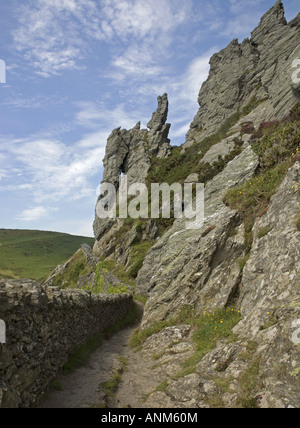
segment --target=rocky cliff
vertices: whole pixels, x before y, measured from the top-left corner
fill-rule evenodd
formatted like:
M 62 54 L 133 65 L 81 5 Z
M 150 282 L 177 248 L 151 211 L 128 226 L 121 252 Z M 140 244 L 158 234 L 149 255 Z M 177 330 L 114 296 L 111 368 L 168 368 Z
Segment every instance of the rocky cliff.
M 166 94 L 158 98 L 158 107 L 146 129 L 141 129 L 140 122 L 131 130 L 115 129 L 108 139 L 104 164 L 103 183 L 112 183 L 119 193 L 120 178 L 126 175 L 129 185 L 138 182 L 149 186 L 153 183 L 205 183 L 204 225 L 198 230 L 187 230 L 185 219 L 100 219 L 96 213 L 94 225 L 95 243 L 93 251 L 84 247 L 68 262 L 57 269 L 44 287 L 81 288 L 90 292 L 123 294 L 129 291 L 128 284 L 147 300 L 141 326 L 132 339 L 132 344 L 139 347 L 131 370 L 130 395 L 126 389 L 124 406 L 184 408 L 238 407 L 249 408 L 299 407 L 300 399 L 299 375 L 300 309 L 300 112 L 299 85 L 292 80 L 292 62 L 300 57 L 300 15 L 290 22 L 286 22 L 282 2 L 278 1 L 264 16 L 250 38 L 240 43 L 236 39 L 226 48 L 212 57 L 209 77 L 200 90 L 199 99 L 200 109 L 192 123 L 183 147 L 172 147 L 168 138 L 170 126 L 167 122 L 168 99 Z M 146 374 L 136 371 L 136 361 L 148 363 Z M 146 375 L 151 378 L 151 389 L 145 378 L 141 389 L 139 382 Z M 8 286 L 8 292 L 17 296 L 13 284 Z M 8 312 L 19 322 L 20 313 Z M 28 331 L 32 323 L 28 314 Z
M 184 352 L 187 335 L 177 342 L 182 343 L 180 363 L 176 365 L 178 372 L 171 375 L 173 348 L 171 341 L 158 358 L 161 371 L 166 371 L 164 389 L 149 395 L 148 405 L 154 407 L 162 403 L 171 407 L 260 407 L 297 407 L 300 401 L 299 372 L 300 278 L 299 274 L 300 258 L 300 201 L 299 197 L 300 165 L 299 150 L 300 136 L 299 87 L 292 80 L 292 62 L 300 56 L 300 15 L 287 24 L 281 0 L 277 2 L 263 17 L 249 39 L 239 43 L 236 39 L 226 48 L 212 57 L 209 77 L 200 90 L 199 99 L 200 109 L 192 123 L 186 142 L 181 148 L 169 148 L 167 137 L 165 103 L 160 99 L 160 106 L 147 131 L 135 130 L 124 134 L 138 143 L 141 150 L 133 163 L 126 161 L 134 156 L 129 143 L 121 151 L 120 129 L 109 138 L 105 162 L 105 178 L 117 183 L 121 172 L 127 173 L 131 181 L 137 176 L 146 182 L 181 182 L 200 181 L 205 183 L 205 220 L 201 230 L 186 230 L 185 221 L 179 219 L 167 224 L 133 221 L 114 229 L 115 225 L 103 234 L 97 225 L 95 251 L 100 255 L 111 258 L 130 270 L 132 250 L 142 248 L 143 241 L 149 244 L 137 272 L 136 291 L 148 298 L 142 323 L 141 335 L 156 329 L 162 331 L 152 338 L 155 344 L 167 337 L 170 326 L 181 324 L 189 333 L 189 345 Z M 218 333 L 226 323 L 226 311 L 238 314 L 229 330 Z M 154 129 L 156 133 L 153 155 L 165 158 L 154 161 L 149 155 Z M 210 331 L 210 346 L 197 340 Z M 151 336 L 144 346 L 151 349 Z M 110 158 L 115 166 L 110 168 Z M 120 156 L 117 163 L 114 156 Z
M 299 57 L 299 36 L 300 14 L 288 24 L 285 18 L 283 5 L 281 1 L 277 1 L 275 5 L 263 16 L 259 25 L 252 33 L 250 39 L 245 39 L 241 44 L 236 39 L 223 50 L 212 57 L 210 61 L 211 66 L 208 80 L 203 85 L 200 91 L 198 101 L 201 107 L 193 121 L 184 147 L 188 147 L 196 141 L 214 133 L 221 123 L 238 110 L 246 106 L 251 100 L 255 100 L 259 105 L 258 109 L 253 109 L 253 117 L 261 121 L 266 121 L 281 118 L 287 114 L 294 103 L 294 96 L 298 93 L 299 87 L 292 88 L 291 74 L 293 60 Z

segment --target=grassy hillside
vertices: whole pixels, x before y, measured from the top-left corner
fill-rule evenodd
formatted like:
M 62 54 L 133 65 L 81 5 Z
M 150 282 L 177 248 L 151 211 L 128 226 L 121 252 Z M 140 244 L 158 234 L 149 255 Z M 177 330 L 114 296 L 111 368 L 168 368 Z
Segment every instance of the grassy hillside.
M 75 236 L 53 232 L 34 231 L 26 230 L 16 230 L 0 229 L 0 277 L 19 278 L 41 279 L 47 277 L 57 265 L 67 261 L 78 249 L 82 243 L 86 243 L 92 246 L 94 241 L 93 239 L 79 236 Z

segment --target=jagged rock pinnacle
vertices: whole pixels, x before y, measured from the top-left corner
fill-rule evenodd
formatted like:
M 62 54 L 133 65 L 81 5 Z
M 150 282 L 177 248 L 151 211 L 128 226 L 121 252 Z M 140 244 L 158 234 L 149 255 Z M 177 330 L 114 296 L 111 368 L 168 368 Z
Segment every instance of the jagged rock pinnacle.
M 211 66 L 208 80 L 203 83 L 198 99 L 200 108 L 187 135 L 185 149 L 218 131 L 221 123 L 226 121 L 235 113 L 244 109 L 253 111 L 255 102 L 257 107 L 251 120 L 257 119 L 259 123 L 285 117 L 298 99 L 298 90 L 292 86 L 293 60 L 300 58 L 299 32 L 300 26 L 300 19 L 299 14 L 292 22 L 287 23 L 282 1 L 278 0 L 273 6 L 261 19 L 258 25 L 253 31 L 250 39 L 245 39 L 241 44 L 236 38 L 227 47 L 213 56 L 210 61 Z
M 252 33 L 251 37 L 252 41 L 256 42 L 257 40 L 261 40 L 262 37 L 270 32 L 278 29 L 278 26 L 287 25 L 287 22 L 285 18 L 285 12 L 283 4 L 281 0 L 278 0 L 272 8 L 262 17 L 260 22 L 258 26 Z
M 164 96 L 159 96 L 158 99 L 158 109 L 153 114 L 151 121 L 147 125 L 151 132 L 151 133 L 155 133 L 161 131 L 166 123 L 167 118 L 168 114 L 168 98 L 167 94 L 162 95 Z
M 153 157 L 162 158 L 168 157 L 171 151 L 170 141 L 168 136 L 171 125 L 166 123 L 168 112 L 168 99 L 167 94 L 158 97 L 158 108 L 153 114 L 152 118 L 148 125 L 149 130 L 141 128 L 140 122 L 133 128 L 129 130 L 118 128 L 114 130 L 108 138 L 105 157 L 103 161 L 104 169 L 103 179 L 102 183 L 109 183 L 115 186 L 117 192 L 119 188 L 119 182 L 121 174 L 126 174 L 128 181 L 128 185 L 135 183 L 144 183 L 151 165 L 151 160 Z M 96 214 L 94 229 L 96 239 L 100 239 L 103 234 L 111 227 L 114 221 L 110 220 L 107 221 L 99 219 Z

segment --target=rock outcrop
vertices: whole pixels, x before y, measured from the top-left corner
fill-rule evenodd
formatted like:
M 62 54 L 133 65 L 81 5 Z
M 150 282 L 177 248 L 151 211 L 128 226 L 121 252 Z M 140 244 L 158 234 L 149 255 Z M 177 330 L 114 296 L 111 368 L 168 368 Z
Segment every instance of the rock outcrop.
M 177 308 L 186 305 L 196 306 L 200 313 L 203 308 L 210 308 L 226 306 L 240 279 L 240 271 L 236 260 L 244 256 L 245 247 L 244 243 L 243 228 L 240 224 L 237 214 L 224 205 L 223 198 L 229 188 L 243 183 L 252 177 L 258 166 L 258 158 L 249 145 L 238 157 L 228 164 L 224 171 L 207 184 L 205 191 L 205 219 L 203 227 L 199 230 L 187 230 L 185 220 L 176 220 L 172 228 L 152 247 L 147 256 L 137 279 L 137 289 L 139 293 L 149 295 L 149 299 L 146 305 L 143 321 L 144 328 L 158 319 L 165 319 L 173 315 Z M 236 228 L 237 234 L 232 233 Z
M 234 113 L 252 103 L 257 109 L 256 114 L 261 122 L 270 120 L 283 118 L 289 111 L 295 103 L 295 95 L 299 96 L 296 86 L 293 88 L 292 76 L 293 70 L 292 65 L 294 60 L 300 57 L 299 37 L 300 33 L 300 14 L 288 24 L 285 19 L 282 1 L 278 1 L 263 17 L 259 25 L 252 33 L 250 39 L 246 39 L 241 43 L 236 39 L 220 52 L 214 55 L 209 62 L 211 66 L 208 80 L 203 85 L 200 91 L 198 101 L 201 107 L 191 125 L 184 148 L 190 147 L 194 143 L 216 132 L 222 123 Z
M 241 44 L 236 39 L 226 48 L 212 57 L 209 78 L 202 86 L 199 96 L 200 110 L 195 117 L 183 148 L 171 148 L 168 136 L 171 125 L 167 124 L 168 99 L 166 94 L 158 98 L 158 108 L 145 130 L 139 122 L 132 130 L 115 129 L 108 139 L 104 164 L 103 183 L 113 184 L 118 193 L 122 175 L 127 177 L 128 185 L 175 177 L 181 182 L 195 183 L 201 180 L 205 182 L 205 211 L 203 227 L 195 230 L 187 229 L 185 218 L 160 223 L 154 219 L 100 219 L 96 213 L 94 228 L 96 241 L 93 251 L 85 246 L 64 265 L 58 267 L 45 286 L 30 282 L 0 281 L 0 318 L 7 322 L 11 346 L 0 345 L 0 368 L 3 372 L 0 382 L 0 407 L 32 403 L 46 385 L 48 379 L 57 372 L 56 360 L 63 361 L 69 351 L 89 337 L 96 327 L 95 332 L 112 323 L 130 309 L 132 302 L 131 290 L 124 282 L 136 285 L 136 293 L 148 298 L 140 328 L 133 337 L 140 348 L 130 368 L 133 378 L 121 387 L 121 405 L 164 408 L 255 407 L 299 407 L 300 282 L 300 116 L 299 87 L 292 80 L 292 63 L 300 54 L 300 13 L 292 22 L 286 23 L 282 2 L 278 1 L 264 16 L 252 35 Z M 97 287 L 100 294 L 115 286 L 122 294 L 115 296 L 90 294 Z M 134 362 L 141 359 L 147 369 L 143 375 L 143 388 L 139 384 L 140 374 Z M 48 285 L 83 287 L 90 291 L 58 290 Z
M 156 407 L 187 408 L 226 407 L 299 408 L 300 391 L 299 384 L 300 365 L 299 358 L 300 330 L 300 233 L 295 224 L 295 220 L 300 212 L 300 203 L 298 189 L 300 178 L 300 162 L 290 168 L 285 178 L 272 198 L 267 214 L 257 220 L 254 227 L 254 242 L 247 262 L 239 277 L 236 257 L 243 254 L 244 248 L 240 233 L 226 235 L 219 217 L 215 217 L 217 233 L 211 232 L 211 242 L 223 243 L 214 253 L 203 238 L 200 252 L 195 238 L 180 236 L 190 251 L 189 259 L 177 242 L 178 253 L 174 257 L 179 271 L 172 279 L 172 258 L 175 254 L 170 251 L 170 260 L 162 255 L 173 248 L 171 243 L 161 242 L 149 254 L 145 264 L 149 268 L 150 258 L 161 250 L 161 263 L 156 265 L 158 259 L 153 259 L 153 268 L 150 274 L 154 274 L 155 266 L 161 269 L 150 284 L 158 284 L 150 294 L 144 318 L 144 326 L 175 313 L 190 301 L 191 312 L 192 295 L 196 306 L 208 320 L 213 319 L 213 306 L 227 306 L 227 311 L 231 312 L 234 301 L 227 300 L 230 293 L 238 282 L 240 291 L 235 294 L 235 305 L 240 309 L 241 319 L 233 329 L 233 336 L 218 340 L 217 345 L 204 356 L 196 366 L 194 373 L 186 375 L 178 361 L 178 351 L 182 362 L 192 360 L 197 354 L 191 351 L 192 335 L 172 341 L 166 340 L 170 327 L 149 338 L 142 351 L 158 355 L 155 374 L 159 371 L 161 378 L 165 380 L 164 391 L 154 391 L 145 403 L 146 407 Z M 189 271 L 195 284 L 192 290 L 178 283 L 187 284 Z M 221 320 L 213 323 L 211 334 L 220 327 Z M 199 272 L 195 274 L 194 265 L 199 265 Z M 227 213 L 228 221 L 235 215 Z M 210 270 L 206 260 L 212 260 Z M 174 331 L 180 331 L 179 327 L 173 327 Z M 182 374 L 174 377 L 174 371 Z M 181 264 L 180 257 L 187 262 Z M 172 230 L 168 240 L 172 240 Z
M 106 149 L 106 154 L 103 161 L 104 167 L 104 173 L 102 183 L 109 183 L 115 186 L 116 191 L 118 191 L 120 182 L 120 178 L 123 174 L 127 176 L 128 186 L 134 183 L 144 183 L 148 173 L 151 163 L 152 157 L 163 158 L 168 156 L 171 150 L 170 143 L 168 136 L 171 125 L 166 123 L 168 112 L 168 98 L 166 93 L 162 96 L 158 97 L 158 108 L 148 125 L 149 130 L 145 129 L 140 129 L 140 122 L 131 130 L 124 130 L 120 128 L 114 130 L 108 139 Z M 96 240 L 99 241 L 104 234 L 109 231 L 116 221 L 99 219 L 96 211 L 96 216 L 94 224 L 94 232 Z M 96 244 L 96 248 L 101 246 Z

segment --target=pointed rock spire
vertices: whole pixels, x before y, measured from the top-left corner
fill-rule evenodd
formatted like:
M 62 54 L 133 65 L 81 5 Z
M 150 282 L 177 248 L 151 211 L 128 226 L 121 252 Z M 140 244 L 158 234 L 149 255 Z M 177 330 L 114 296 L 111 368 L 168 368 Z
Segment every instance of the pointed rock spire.
M 164 96 L 159 96 L 158 99 L 158 106 L 157 110 L 153 113 L 152 119 L 150 121 L 147 126 L 153 134 L 162 130 L 166 122 L 168 114 L 168 98 L 167 94 L 162 95 Z
M 276 30 L 282 26 L 288 25 L 285 17 L 285 12 L 283 4 L 281 0 L 277 0 L 274 6 L 262 17 L 260 22 L 257 28 L 252 32 L 251 39 L 254 43 L 258 41 L 262 42 L 261 38 L 272 31 Z

